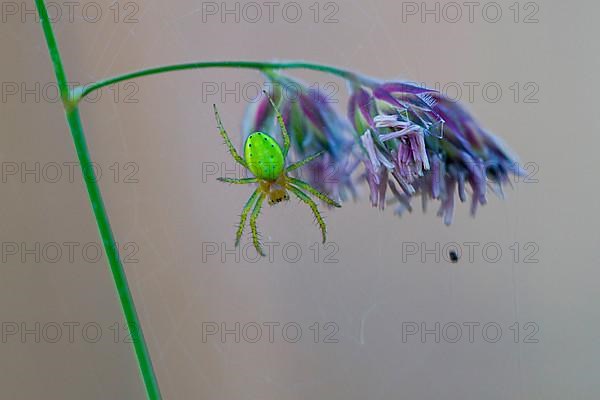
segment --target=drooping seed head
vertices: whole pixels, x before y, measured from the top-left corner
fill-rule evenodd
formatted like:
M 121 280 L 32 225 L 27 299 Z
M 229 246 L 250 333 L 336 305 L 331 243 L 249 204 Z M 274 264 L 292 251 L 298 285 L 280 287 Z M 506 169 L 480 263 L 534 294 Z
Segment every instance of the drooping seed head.
M 285 162 L 281 148 L 277 142 L 270 135 L 260 132 L 254 132 L 248 136 L 245 143 L 244 150 L 244 157 L 249 169 L 256 178 L 270 181 L 274 181 L 280 176 L 283 171 Z

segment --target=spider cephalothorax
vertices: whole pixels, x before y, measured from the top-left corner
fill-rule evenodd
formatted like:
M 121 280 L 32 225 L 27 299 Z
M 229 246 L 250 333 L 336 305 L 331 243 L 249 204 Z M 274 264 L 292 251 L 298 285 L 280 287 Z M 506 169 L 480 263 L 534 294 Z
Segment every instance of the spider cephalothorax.
M 253 243 L 259 254 L 264 255 L 258 236 L 256 222 L 265 198 L 270 205 L 289 200 L 288 190 L 310 207 L 321 229 L 323 244 L 326 240 L 326 225 L 318 210 L 316 203 L 302 190 L 304 190 L 331 206 L 341 207 L 339 204 L 300 179 L 288 176 L 288 172 L 295 170 L 313 160 L 322 154 L 321 152 L 308 157 L 301 161 L 285 166 L 287 156 L 290 145 L 290 140 L 281 114 L 269 96 L 269 101 L 274 108 L 284 141 L 283 148 L 268 134 L 261 132 L 255 132 L 249 135 L 244 146 L 244 158 L 239 155 L 228 136 L 223 126 L 216 107 L 214 106 L 215 115 L 220 132 L 234 160 L 249 170 L 255 177 L 238 179 L 226 178 L 217 178 L 221 181 L 238 184 L 245 184 L 258 183 L 258 187 L 252 194 L 243 209 L 239 226 L 236 233 L 236 247 L 239 243 L 248 214 L 252 209 L 250 221 Z
M 289 195 L 287 191 L 286 187 L 288 183 L 289 179 L 285 174 L 281 174 L 275 181 L 261 180 L 258 181 L 260 190 L 265 193 L 268 201 L 269 205 L 273 205 L 280 202 L 289 200 Z

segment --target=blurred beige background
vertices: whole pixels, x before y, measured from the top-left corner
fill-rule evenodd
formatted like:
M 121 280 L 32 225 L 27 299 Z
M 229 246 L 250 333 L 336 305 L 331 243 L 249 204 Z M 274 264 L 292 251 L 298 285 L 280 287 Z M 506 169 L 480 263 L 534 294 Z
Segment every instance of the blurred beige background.
M 303 59 L 346 67 L 380 78 L 402 78 L 462 91 L 461 97 L 482 123 L 506 141 L 534 176 L 507 189 L 505 201 L 494 198 L 471 219 L 466 205 L 459 205 L 453 226 L 445 227 L 435 215 L 436 205 L 397 219 L 391 207 L 382 213 L 369 207 L 365 189 L 360 200 L 326 215 L 333 248 L 313 247 L 319 236 L 308 209 L 295 203 L 264 209 L 259 226 L 265 238 L 280 242 L 271 259 L 252 262 L 249 256 L 230 254 L 235 224 L 250 188 L 221 185 L 214 178 L 233 165 L 216 131 L 210 104 L 218 103 L 226 126 L 239 145 L 241 117 L 260 75 L 251 71 L 213 70 L 173 73 L 103 90 L 100 100 L 82 104 L 82 114 L 91 152 L 103 174 L 100 182 L 116 236 L 128 260 L 126 269 L 165 399 L 596 399 L 600 393 L 598 280 L 599 206 L 595 175 L 599 135 L 598 100 L 597 1 L 477 3 L 470 17 L 468 7 L 458 2 L 462 17 L 443 3 L 428 2 L 429 15 L 421 2 L 355 1 L 276 3 L 271 22 L 263 1 L 261 19 L 247 3 L 238 3 L 237 23 L 233 2 L 170 1 L 96 2 L 77 3 L 70 22 L 67 5 L 55 2 L 56 30 L 70 80 L 83 83 L 147 66 L 196 60 L 243 59 Z M 143 399 L 144 395 L 108 268 L 94 253 L 99 239 L 79 171 L 70 180 L 68 164 L 77 161 L 61 109 L 52 89 L 53 75 L 41 31 L 32 14 L 33 2 L 3 2 L 0 35 L 2 89 L 0 151 L 2 165 L 0 311 L 0 399 Z M 294 73 L 312 84 L 334 84 L 344 113 L 344 82 L 320 74 Z M 465 251 L 471 242 L 477 243 L 471 260 L 465 253 L 456 265 L 444 260 L 444 245 L 454 241 Z M 224 322 L 229 330 L 240 324 L 240 337 L 207 333 Z M 423 324 L 441 334 L 407 335 L 407 329 Z M 402 251 L 412 242 L 419 244 L 416 256 Z M 297 325 L 303 330 L 297 343 L 290 343 Z M 277 324 L 271 344 L 266 323 Z M 263 335 L 253 344 L 256 324 Z M 473 340 L 469 340 L 468 323 L 475 327 Z M 456 325 L 463 335 L 454 343 Z M 292 263 L 297 247 L 303 254 Z M 285 337 L 282 326 L 293 323 Z M 503 90 L 497 101 L 493 90 Z

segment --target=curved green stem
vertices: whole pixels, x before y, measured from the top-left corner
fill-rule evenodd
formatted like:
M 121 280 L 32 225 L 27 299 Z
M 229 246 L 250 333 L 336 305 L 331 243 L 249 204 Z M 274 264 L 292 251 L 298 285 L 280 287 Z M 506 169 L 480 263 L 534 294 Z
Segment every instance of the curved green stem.
M 213 61 L 209 62 L 196 62 L 162 66 L 150 68 L 120 75 L 75 88 L 73 95 L 74 101 L 78 101 L 90 93 L 101 88 L 120 82 L 150 75 L 162 74 L 167 72 L 194 69 L 218 68 L 255 69 L 253 70 L 265 71 L 283 69 L 304 69 L 318 71 L 334 75 L 355 83 L 371 86 L 375 85 L 377 81 L 363 76 L 347 70 L 331 66 L 298 61 L 274 62 L 248 61 Z
M 92 163 L 82 125 L 76 100 L 70 97 L 66 74 L 62 62 L 57 44 L 44 0 L 35 0 L 51 60 L 53 65 L 67 120 L 82 171 L 89 198 L 95 217 L 100 235 L 126 321 L 132 336 L 134 349 L 147 394 L 148 398 L 152 400 L 161 400 L 161 395 L 139 321 L 127 280 L 115 241 L 98 183 L 93 175 L 85 172 L 90 170 Z

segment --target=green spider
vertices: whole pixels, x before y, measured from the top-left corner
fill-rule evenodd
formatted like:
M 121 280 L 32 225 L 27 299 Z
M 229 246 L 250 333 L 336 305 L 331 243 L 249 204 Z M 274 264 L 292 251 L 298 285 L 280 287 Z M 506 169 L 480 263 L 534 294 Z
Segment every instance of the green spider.
M 274 110 L 281 130 L 284 143 L 283 149 L 270 135 L 260 132 L 255 132 L 249 135 L 244 146 L 244 159 L 238 154 L 222 124 L 216 105 L 213 105 L 215 116 L 219 130 L 234 160 L 252 173 L 255 177 L 238 179 L 219 177 L 219 181 L 236 184 L 247 184 L 258 183 L 258 187 L 251 195 L 243 208 L 240 222 L 236 234 L 235 246 L 238 246 L 242 235 L 247 217 L 251 209 L 250 224 L 254 246 L 261 256 L 266 256 L 260 244 L 259 236 L 256 224 L 265 197 L 270 205 L 289 200 L 288 190 L 292 192 L 298 199 L 307 204 L 311 209 L 321 230 L 323 244 L 326 240 L 326 225 L 315 203 L 302 189 L 308 192 L 329 205 L 336 207 L 342 206 L 300 179 L 288 176 L 288 172 L 298 169 L 323 154 L 323 152 L 319 152 L 301 161 L 292 164 L 285 167 L 290 141 L 282 116 L 274 102 L 265 92 Z

